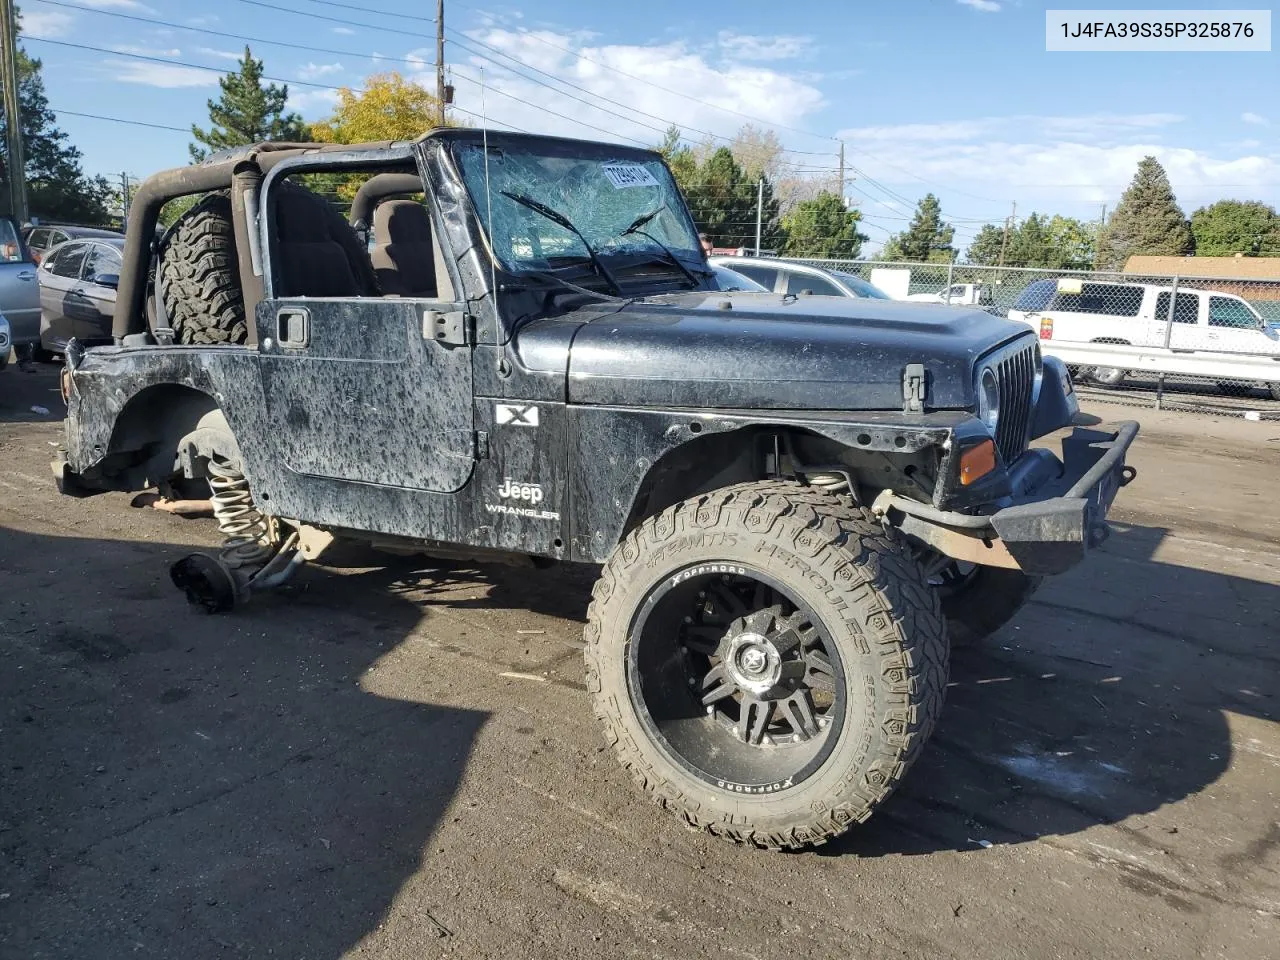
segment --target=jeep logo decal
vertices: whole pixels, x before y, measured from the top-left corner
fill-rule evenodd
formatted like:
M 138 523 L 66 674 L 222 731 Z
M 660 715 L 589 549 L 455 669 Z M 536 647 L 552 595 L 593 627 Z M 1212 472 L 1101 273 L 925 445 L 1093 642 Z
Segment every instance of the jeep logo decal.
M 526 501 L 534 505 L 541 503 L 544 498 L 543 491 L 540 484 L 520 483 L 514 482 L 510 477 L 505 477 L 503 484 L 498 490 L 498 496 L 504 499 L 510 499 Z

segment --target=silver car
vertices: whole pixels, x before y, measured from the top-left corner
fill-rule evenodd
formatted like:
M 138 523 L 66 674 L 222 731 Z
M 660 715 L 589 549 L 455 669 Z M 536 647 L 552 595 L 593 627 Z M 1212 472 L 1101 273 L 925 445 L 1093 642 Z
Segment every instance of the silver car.
M 26 352 L 39 347 L 40 329 L 40 293 L 35 265 L 13 217 L 0 217 L 0 311 L 8 321 L 12 345 L 22 357 Z
M 865 280 L 852 274 L 815 267 L 805 264 L 771 258 L 763 258 L 728 256 L 714 256 L 708 259 L 712 265 L 727 268 L 750 278 L 771 291 L 782 294 L 850 297 L 890 300 L 889 295 Z

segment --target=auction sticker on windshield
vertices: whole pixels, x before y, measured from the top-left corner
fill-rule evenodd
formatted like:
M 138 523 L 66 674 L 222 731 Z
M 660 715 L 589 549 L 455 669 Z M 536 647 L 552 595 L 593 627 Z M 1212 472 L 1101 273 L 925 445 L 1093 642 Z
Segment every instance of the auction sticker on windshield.
M 602 164 L 602 170 L 616 190 L 635 187 L 658 186 L 658 181 L 644 166 L 636 164 Z

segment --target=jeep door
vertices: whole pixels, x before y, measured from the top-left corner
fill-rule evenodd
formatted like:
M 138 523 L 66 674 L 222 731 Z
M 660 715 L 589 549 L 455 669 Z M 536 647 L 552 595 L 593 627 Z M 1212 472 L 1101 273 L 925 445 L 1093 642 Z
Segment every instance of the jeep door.
M 436 283 L 419 282 L 399 295 L 385 295 L 372 266 L 369 247 L 321 197 L 296 186 L 282 188 L 278 183 L 267 189 L 268 243 L 272 263 L 267 294 L 256 313 L 261 379 L 278 455 L 292 472 L 344 481 L 444 493 L 456 492 L 469 482 L 476 456 L 472 422 L 472 351 L 462 337 L 464 304 L 454 302 L 448 272 Z M 417 202 L 399 209 L 400 262 L 424 275 L 435 271 L 428 210 Z

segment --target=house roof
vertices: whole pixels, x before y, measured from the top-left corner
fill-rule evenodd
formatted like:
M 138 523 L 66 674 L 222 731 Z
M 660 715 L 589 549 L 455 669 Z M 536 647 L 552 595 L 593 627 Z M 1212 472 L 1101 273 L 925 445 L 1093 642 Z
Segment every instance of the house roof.
M 1174 276 L 1231 279 L 1272 280 L 1280 281 L 1280 257 L 1193 257 L 1136 255 L 1129 257 L 1124 267 L 1124 273 L 1151 276 Z

